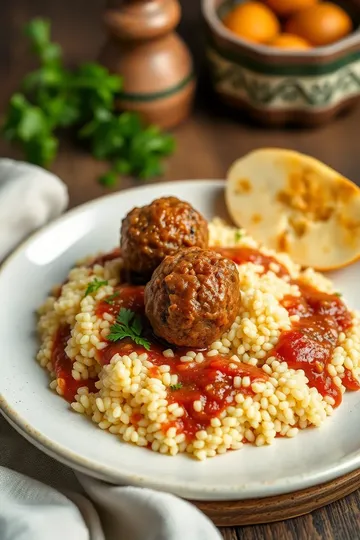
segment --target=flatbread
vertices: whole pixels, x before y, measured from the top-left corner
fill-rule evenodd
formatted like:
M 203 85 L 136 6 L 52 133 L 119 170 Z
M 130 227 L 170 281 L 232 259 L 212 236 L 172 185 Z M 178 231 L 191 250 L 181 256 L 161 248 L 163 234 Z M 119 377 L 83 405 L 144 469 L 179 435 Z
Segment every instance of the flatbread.
M 236 161 L 231 167 L 227 175 L 226 202 L 228 210 L 236 225 L 243 227 L 258 241 L 271 248 L 288 253 L 294 261 L 303 266 L 311 266 L 318 270 L 331 270 L 348 265 L 360 257 L 360 188 L 329 167 L 314 158 L 289 150 L 268 148 L 255 151 Z

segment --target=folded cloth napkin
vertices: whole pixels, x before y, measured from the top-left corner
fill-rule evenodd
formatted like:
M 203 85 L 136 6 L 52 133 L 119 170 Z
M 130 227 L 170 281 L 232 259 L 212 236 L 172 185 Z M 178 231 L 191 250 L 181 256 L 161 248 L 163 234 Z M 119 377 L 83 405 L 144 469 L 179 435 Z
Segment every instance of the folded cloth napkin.
M 36 229 L 42 226 L 62 213 L 67 206 L 68 202 L 67 188 L 58 177 L 36 166 L 7 159 L 0 159 L 0 260 L 23 239 Z
M 172 495 L 143 488 L 127 486 L 113 486 L 86 476 L 78 474 L 43 454 L 14 431 L 4 419 L 0 417 L 0 540 L 203 540 L 220 540 L 221 536 L 212 523 L 194 506 Z M 66 187 L 57 177 L 35 166 L 4 159 L 0 161 L 0 260 L 22 240 L 32 232 L 60 214 L 67 207 L 68 199 Z

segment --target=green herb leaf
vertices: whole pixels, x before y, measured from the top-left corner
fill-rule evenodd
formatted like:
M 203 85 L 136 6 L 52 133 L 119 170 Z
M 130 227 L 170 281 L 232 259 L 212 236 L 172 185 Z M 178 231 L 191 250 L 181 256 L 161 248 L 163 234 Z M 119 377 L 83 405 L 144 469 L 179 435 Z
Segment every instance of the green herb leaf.
M 47 135 L 41 138 L 34 139 L 28 142 L 24 147 L 24 151 L 27 161 L 40 166 L 49 166 L 55 157 L 57 151 L 58 145 L 58 139 L 48 133 Z
M 86 63 L 78 68 L 77 74 L 76 85 L 85 89 L 94 88 L 98 94 L 104 96 L 105 94 L 104 89 L 108 92 L 116 93 L 120 91 L 123 85 L 123 82 L 121 76 L 110 74 L 106 67 L 96 63 Z
M 130 173 L 131 171 L 131 166 L 129 162 L 125 159 L 120 158 L 114 162 L 113 167 L 114 171 L 115 171 L 120 175 L 126 175 Z
M 133 321 L 132 328 L 133 332 L 138 336 L 140 336 L 142 331 L 142 325 L 141 318 L 138 316 L 136 316 Z
M 3 125 L 2 131 L 6 139 L 10 141 L 18 141 L 18 126 L 21 121 L 26 110 L 29 104 L 24 95 L 19 93 L 15 93 L 12 97 L 9 103 L 8 109 L 4 126 Z
M 37 18 L 31 21 L 25 28 L 25 34 L 29 37 L 33 51 L 38 55 L 43 64 L 58 64 L 60 65 L 62 57 L 62 51 L 59 45 L 50 41 L 50 35 L 51 25 L 49 20 Z
M 56 66 L 44 66 L 30 73 L 25 77 L 23 81 L 22 86 L 25 92 L 32 92 L 36 91 L 39 87 L 46 88 L 55 88 L 61 85 L 62 86 L 64 82 L 64 72 Z
M 175 391 L 181 389 L 183 385 L 181 384 L 183 383 L 176 383 L 178 384 L 170 385 L 170 389 L 173 391 Z
M 121 77 L 112 74 L 102 65 L 94 63 L 86 63 L 79 67 L 74 74 L 73 81 L 73 85 L 77 93 L 82 96 L 80 105 L 81 109 L 81 115 L 85 122 L 94 117 L 101 122 L 98 115 L 95 116 L 95 112 L 101 109 L 113 112 L 115 99 L 122 86 L 122 81 Z
M 85 296 L 86 297 L 88 295 L 98 291 L 98 289 L 102 287 L 103 286 L 108 285 L 108 281 L 106 280 L 99 280 L 96 278 L 91 282 L 89 283 L 86 289 L 84 297 Z
M 115 324 L 111 326 L 111 331 L 109 335 L 108 336 L 108 340 L 111 341 L 115 342 L 119 340 L 121 340 L 127 337 L 130 337 L 128 332 L 126 328 L 116 324 Z
M 61 46 L 51 41 L 51 26 L 49 20 L 36 18 L 26 26 L 25 32 L 29 39 L 31 48 L 39 62 L 39 67 L 25 77 L 21 86 L 24 93 L 17 93 L 11 98 L 2 131 L 4 137 L 20 146 L 27 160 L 42 166 L 49 166 L 56 156 L 58 145 L 57 131 L 64 128 L 74 127 L 78 138 L 83 139 L 96 159 L 107 160 L 110 164 L 110 170 L 99 178 L 99 182 L 108 189 L 115 186 L 120 175 L 132 175 L 145 180 L 163 173 L 162 160 L 174 151 L 175 143 L 173 136 L 164 133 L 156 126 L 143 126 L 139 115 L 134 112 L 116 113 L 116 100 L 123 87 L 122 78 L 109 72 L 107 68 L 95 62 L 82 64 L 74 71 L 68 70 L 63 63 Z
M 142 327 L 141 317 L 129 309 L 121 308 L 114 324 L 110 328 L 110 332 L 107 339 L 110 341 L 115 342 L 125 338 L 129 338 L 137 344 L 143 347 L 147 350 L 150 350 L 150 343 L 146 338 L 141 337 Z
M 144 338 L 140 337 L 141 336 L 132 335 L 131 338 L 136 344 L 141 346 L 145 348 L 146 350 L 150 350 L 150 342 Z
M 240 230 L 236 230 L 235 233 L 235 242 L 239 242 L 240 240 L 243 236 L 243 232 Z
M 162 175 L 163 173 L 163 169 L 158 156 L 154 155 L 150 155 L 145 157 L 141 166 L 137 171 L 138 177 L 145 180 Z
M 112 305 L 114 304 L 114 300 L 119 296 L 119 292 L 117 291 L 116 291 L 106 299 L 105 300 L 106 303 L 110 305 Z
M 110 188 L 115 187 L 116 183 L 117 183 L 118 175 L 115 171 L 109 171 L 100 176 L 98 180 L 101 185 L 107 188 Z
M 12 97 L 10 101 L 10 107 L 14 110 L 20 111 L 24 111 L 29 105 L 29 104 L 24 95 L 20 93 L 15 93 Z
M 44 109 L 49 116 L 52 120 L 53 118 L 54 126 L 58 126 L 65 127 L 71 126 L 79 120 L 79 113 L 77 104 L 74 98 L 72 101 L 68 96 L 64 95 L 60 95 L 48 102 Z
M 126 326 L 128 326 L 135 316 L 135 314 L 132 310 L 124 308 L 121 308 L 119 315 L 119 322 L 120 322 Z
M 24 111 L 18 126 L 18 135 L 22 140 L 26 142 L 38 137 L 40 138 L 48 132 L 48 126 L 46 118 L 43 112 L 37 107 L 29 107 Z
M 34 18 L 25 28 L 25 33 L 30 39 L 33 45 L 35 45 L 40 48 L 45 47 L 50 41 L 50 27 L 51 29 L 50 21 L 46 19 Z
M 344 296 L 341 294 L 343 293 L 337 292 L 333 293 L 336 295 L 334 296 L 340 297 Z
M 61 46 L 55 43 L 49 43 L 49 44 L 45 46 L 41 52 L 40 56 L 42 61 L 46 64 L 60 64 L 62 57 L 62 51 Z

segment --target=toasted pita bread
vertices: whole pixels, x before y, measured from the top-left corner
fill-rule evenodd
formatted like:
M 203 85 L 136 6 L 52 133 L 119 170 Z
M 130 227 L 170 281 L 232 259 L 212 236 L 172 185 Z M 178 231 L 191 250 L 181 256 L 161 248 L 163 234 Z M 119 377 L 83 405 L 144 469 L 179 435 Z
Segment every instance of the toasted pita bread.
M 271 248 L 288 253 L 295 262 L 305 267 L 311 266 L 318 270 L 332 270 L 348 265 L 360 258 L 360 188 L 326 165 L 311 157 L 289 150 L 268 148 L 255 151 L 236 161 L 229 170 L 226 188 L 226 202 L 228 210 L 236 225 L 243 227 L 258 241 Z

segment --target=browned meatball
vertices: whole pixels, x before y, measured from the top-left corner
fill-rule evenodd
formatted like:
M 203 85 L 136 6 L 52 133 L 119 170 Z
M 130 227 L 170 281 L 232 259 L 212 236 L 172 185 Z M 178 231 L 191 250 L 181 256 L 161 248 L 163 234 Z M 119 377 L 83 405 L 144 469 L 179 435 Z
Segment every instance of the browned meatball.
M 189 348 L 205 348 L 222 335 L 233 323 L 239 311 L 241 300 L 239 281 L 239 275 L 235 264 L 214 251 L 195 248 L 181 249 L 173 256 L 167 256 L 154 272 L 152 277 L 145 289 L 145 306 L 146 314 L 156 335 L 177 346 L 185 346 Z
M 196 246 L 207 247 L 208 243 L 208 230 L 207 221 L 189 204 L 174 197 L 164 197 L 154 201 L 149 205 L 139 208 L 134 208 L 125 218 L 122 222 L 121 233 L 121 247 L 125 269 L 131 273 L 142 276 L 144 282 L 148 280 L 157 266 L 161 263 L 165 256 L 175 253 L 179 248 Z

